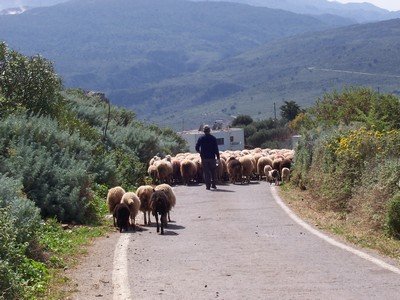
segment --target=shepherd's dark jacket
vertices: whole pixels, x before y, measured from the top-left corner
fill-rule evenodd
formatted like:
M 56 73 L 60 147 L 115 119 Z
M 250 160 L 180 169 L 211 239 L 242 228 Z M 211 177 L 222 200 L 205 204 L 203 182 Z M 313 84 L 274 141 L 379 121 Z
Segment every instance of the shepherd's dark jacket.
M 200 152 L 200 155 L 202 159 L 216 159 L 214 158 L 220 159 L 219 151 L 218 147 L 217 140 L 213 135 L 209 134 L 205 134 L 199 138 L 196 144 L 195 148 L 197 152 Z

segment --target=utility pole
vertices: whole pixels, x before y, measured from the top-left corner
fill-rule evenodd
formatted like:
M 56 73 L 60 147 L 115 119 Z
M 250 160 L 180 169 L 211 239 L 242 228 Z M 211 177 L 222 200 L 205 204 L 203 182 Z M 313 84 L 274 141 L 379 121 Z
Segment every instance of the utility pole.
M 276 104 L 274 101 L 274 120 L 276 121 L 277 120 L 276 109 Z

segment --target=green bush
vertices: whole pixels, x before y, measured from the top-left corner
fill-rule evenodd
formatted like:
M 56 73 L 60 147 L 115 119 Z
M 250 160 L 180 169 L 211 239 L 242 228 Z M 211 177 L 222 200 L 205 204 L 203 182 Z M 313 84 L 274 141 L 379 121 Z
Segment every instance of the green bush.
M 90 188 L 92 181 L 92 176 L 90 172 L 91 153 L 92 147 L 89 143 L 81 139 L 78 134 L 71 134 L 58 128 L 57 121 L 49 119 L 32 117 L 28 120 L 22 116 L 11 116 L 0 124 L 0 151 L 6 155 L 0 157 L 0 171 L 14 178 L 18 178 L 23 183 L 23 190 L 29 199 L 33 200 L 40 209 L 43 217 L 55 216 L 61 221 L 69 221 L 84 222 L 88 202 L 90 194 Z
M 61 81 L 55 72 L 52 63 L 45 59 L 39 56 L 27 57 L 15 51 L 8 49 L 5 43 L 0 43 L 0 91 L 4 96 L 6 100 L 2 102 L 3 106 L 0 112 L 4 114 L 12 112 L 22 108 L 26 109 L 28 112 L 40 115 L 45 115 L 56 116 L 59 112 L 58 108 L 62 99 L 60 94 L 61 88 Z
M 19 224 L 13 216 L 12 211 L 8 208 L 0 208 L 0 292 L 1 290 L 0 299 L 29 299 L 34 295 L 43 292 L 48 278 L 48 272 L 46 266 L 42 263 L 29 259 L 26 255 L 28 244 L 19 242 L 18 234 Z
M 39 229 L 41 220 L 38 208 L 34 204 L 34 203 L 25 197 L 22 192 L 22 184 L 18 181 L 0 174 L 0 208 L 6 208 L 12 217 L 13 223 L 15 225 L 13 229 L 17 242 L 21 244 L 26 244 L 28 245 L 36 239 L 37 230 Z
M 388 206 L 387 219 L 387 228 L 389 233 L 393 236 L 399 239 L 400 239 L 400 193 L 398 193 L 391 199 Z

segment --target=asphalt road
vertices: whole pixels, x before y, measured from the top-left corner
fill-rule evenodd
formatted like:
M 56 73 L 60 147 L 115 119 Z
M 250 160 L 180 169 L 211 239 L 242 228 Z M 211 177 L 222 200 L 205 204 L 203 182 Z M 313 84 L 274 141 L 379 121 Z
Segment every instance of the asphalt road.
M 205 186 L 179 187 L 174 188 L 177 198 L 177 204 L 171 214 L 172 220 L 164 236 L 157 234 L 155 227 L 142 227 L 143 231 L 120 234 L 116 239 L 114 235 L 108 242 L 115 243 L 114 262 L 109 267 L 108 275 L 112 272 L 112 279 L 102 279 L 113 283 L 108 287 L 109 293 L 100 294 L 103 299 L 279 299 L 400 299 L 400 275 L 383 267 L 333 245 L 308 231 L 293 220 L 277 203 L 272 194 L 274 187 L 264 182 L 255 184 L 219 186 L 217 191 L 206 191 Z M 91 299 L 83 296 L 74 299 Z M 105 261 L 103 269 L 107 271 L 107 265 Z

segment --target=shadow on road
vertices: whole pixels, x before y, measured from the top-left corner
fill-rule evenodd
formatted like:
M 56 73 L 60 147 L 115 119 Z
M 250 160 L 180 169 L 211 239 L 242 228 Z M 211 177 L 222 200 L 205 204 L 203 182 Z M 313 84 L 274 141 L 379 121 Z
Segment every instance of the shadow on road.
M 233 193 L 236 191 L 226 189 L 222 189 L 218 188 L 217 189 L 213 189 L 210 191 L 215 192 L 228 192 Z

